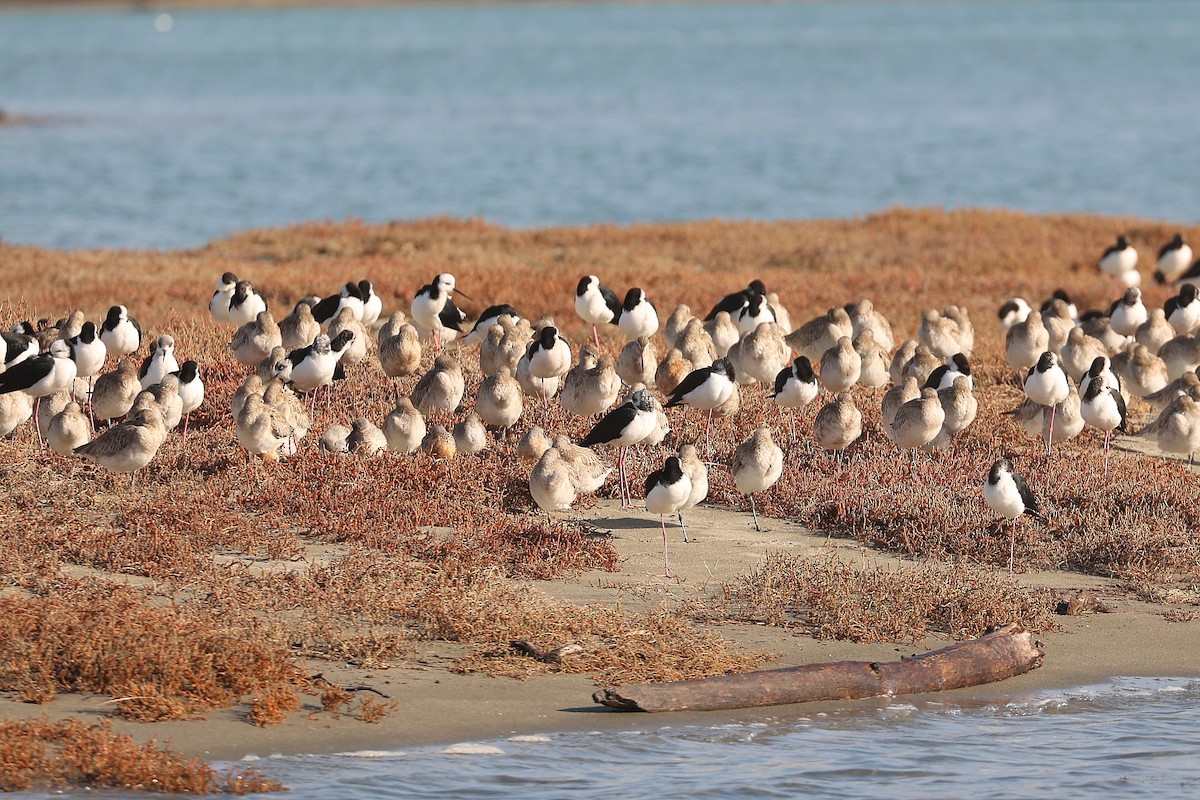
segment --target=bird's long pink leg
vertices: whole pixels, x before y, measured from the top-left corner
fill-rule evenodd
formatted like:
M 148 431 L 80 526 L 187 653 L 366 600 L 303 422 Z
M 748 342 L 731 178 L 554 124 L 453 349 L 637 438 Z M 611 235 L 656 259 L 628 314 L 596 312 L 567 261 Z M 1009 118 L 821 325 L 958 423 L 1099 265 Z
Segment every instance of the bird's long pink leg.
M 1105 431 L 1104 454 L 1105 458 L 1104 463 L 1104 477 L 1107 477 L 1109 462 L 1109 454 L 1111 431 Z
M 631 501 L 627 499 L 628 492 L 625 475 L 626 446 L 621 446 L 618 459 L 619 489 L 622 508 L 628 508 Z
M 1010 581 L 1013 576 L 1013 572 L 1015 548 L 1016 518 L 1014 518 L 1011 525 L 1010 544 L 1010 552 L 1009 575 Z
M 597 327 L 593 324 L 593 329 L 594 339 L 597 350 L 601 349 L 598 337 L 598 332 Z
M 1052 455 L 1052 443 L 1054 422 L 1056 410 L 1056 405 L 1051 405 L 1051 415 L 1047 440 L 1047 456 Z
M 673 577 L 669 570 L 668 549 L 668 535 L 665 526 L 665 522 L 662 514 L 660 514 L 660 525 L 662 526 L 663 544 L 664 572 L 663 577 L 669 578 Z

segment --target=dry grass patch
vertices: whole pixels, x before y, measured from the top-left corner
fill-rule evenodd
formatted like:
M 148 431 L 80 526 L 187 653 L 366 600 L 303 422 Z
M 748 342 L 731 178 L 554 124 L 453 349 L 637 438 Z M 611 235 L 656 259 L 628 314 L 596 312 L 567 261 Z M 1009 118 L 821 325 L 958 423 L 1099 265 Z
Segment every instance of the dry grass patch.
M 11 692 L 27 702 L 45 702 L 60 692 L 97 692 L 115 696 L 118 715 L 140 720 L 179 719 L 236 702 L 243 694 L 281 682 L 298 683 L 302 674 L 287 651 L 255 627 L 233 629 L 178 609 L 157 609 L 146 605 L 140 593 L 120 588 L 94 587 L 72 594 L 30 599 L 0 598 L 0 690 Z
M 821 639 L 842 639 L 858 642 L 891 642 L 914 641 L 934 632 L 960 639 L 981 635 L 991 626 L 1015 621 L 1035 632 L 1054 628 L 1053 609 L 1056 599 L 1049 590 L 1023 587 L 995 573 L 952 564 L 929 563 L 906 565 L 855 567 L 835 557 L 811 559 L 772 552 L 761 567 L 729 585 L 711 602 L 711 613 L 729 619 L 794 628 Z
M 137 746 L 130 737 L 113 734 L 108 723 L 89 725 L 76 720 L 52 722 L 41 719 L 0 723 L 0 791 L 21 791 L 35 788 L 57 790 L 75 787 L 92 789 L 108 788 L 168 793 L 204 794 L 213 793 L 249 794 L 284 790 L 283 785 L 263 778 L 253 770 L 222 775 L 198 759 L 187 759 L 174 751 L 149 743 Z

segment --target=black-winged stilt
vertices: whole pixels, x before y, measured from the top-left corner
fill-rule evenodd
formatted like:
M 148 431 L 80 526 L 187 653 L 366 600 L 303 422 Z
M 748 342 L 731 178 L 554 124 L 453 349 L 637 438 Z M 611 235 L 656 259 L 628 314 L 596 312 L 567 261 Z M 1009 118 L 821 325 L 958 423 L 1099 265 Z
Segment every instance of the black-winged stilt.
M 601 284 L 599 278 L 594 275 L 586 275 L 580 278 L 576 288 L 575 307 L 576 313 L 583 321 L 592 325 L 595 345 L 599 349 L 597 326 L 603 324 L 618 324 L 622 313 L 622 303 L 612 289 Z
M 646 509 L 651 513 L 657 513 L 660 517 L 660 526 L 662 530 L 663 544 L 664 577 L 672 577 L 669 567 L 668 548 L 668 537 L 665 525 L 665 516 L 679 511 L 688 501 L 692 488 L 690 478 L 683 471 L 679 456 L 669 456 L 660 469 L 653 472 L 648 476 L 644 484 Z
M 1009 572 L 1010 579 L 1013 574 L 1015 547 L 1016 521 L 1022 514 L 1027 514 L 1044 523 L 1045 518 L 1040 511 L 1038 501 L 1022 476 L 1014 471 L 1012 463 L 1006 458 L 1000 458 L 991 467 L 983 487 L 983 498 L 992 511 L 1011 521 Z

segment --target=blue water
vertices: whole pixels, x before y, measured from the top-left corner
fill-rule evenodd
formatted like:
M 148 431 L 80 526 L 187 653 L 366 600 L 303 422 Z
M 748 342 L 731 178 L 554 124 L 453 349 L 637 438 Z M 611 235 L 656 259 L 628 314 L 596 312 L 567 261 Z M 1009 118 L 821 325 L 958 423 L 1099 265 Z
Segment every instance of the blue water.
M 700 798 L 795 797 L 904 799 L 1051 797 L 1066 800 L 1112 797 L 1194 798 L 1200 790 L 1200 681 L 1122 678 L 1112 683 L 966 708 L 920 700 L 863 708 L 849 704 L 843 713 L 709 727 L 652 728 L 639 732 L 574 733 L 483 743 L 481 748 L 421 748 L 397 752 L 265 759 L 254 763 L 263 773 L 285 779 L 297 799 L 362 798 L 579 797 L 621 800 L 659 796 Z M 655 717 L 654 723 L 669 724 L 669 717 Z
M 350 216 L 379 220 L 450 214 L 521 226 L 705 218 L 797 218 L 854 216 L 897 205 L 1007 207 L 1035 211 L 1088 211 L 1190 222 L 1200 217 L 1200 149 L 1195 146 L 1195 109 L 1200 107 L 1200 63 L 1194 56 L 1200 4 L 1191 1 L 1061 2 L 543 5 L 178 12 L 167 27 L 153 12 L 0 12 L 0 108 L 39 119 L 36 125 L 0 127 L 0 237 L 58 246 L 182 247 L 250 227 Z
M 670 715 L 651 717 L 642 731 L 562 733 L 456 745 L 324 755 L 256 758 L 242 764 L 286 783 L 295 800 L 374 800 L 378 798 L 576 798 L 624 800 L 661 796 L 699 798 L 779 797 L 838 798 L 886 797 L 892 800 L 971 797 L 975 800 L 1024 797 L 1081 800 L 1112 797 L 1170 800 L 1197 797 L 1200 787 L 1200 680 L 1127 678 L 1107 684 L 964 707 L 918 699 L 877 704 L 849 704 L 837 714 L 792 715 L 748 724 L 670 727 Z M 129 793 L 100 792 L 92 796 L 127 798 Z

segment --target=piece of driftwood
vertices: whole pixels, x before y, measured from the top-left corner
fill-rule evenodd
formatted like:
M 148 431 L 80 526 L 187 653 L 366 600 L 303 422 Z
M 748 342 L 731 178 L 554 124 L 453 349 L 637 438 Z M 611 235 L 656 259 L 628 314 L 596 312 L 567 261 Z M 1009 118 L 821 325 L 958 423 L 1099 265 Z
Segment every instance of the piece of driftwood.
M 1016 624 L 1007 624 L 975 639 L 894 662 L 847 661 L 807 665 L 692 680 L 609 688 L 594 693 L 593 701 L 616 709 L 647 712 L 732 709 L 823 700 L 840 700 L 947 690 L 998 681 L 1030 671 L 1040 665 L 1045 653 L 1032 642 L 1032 634 Z

